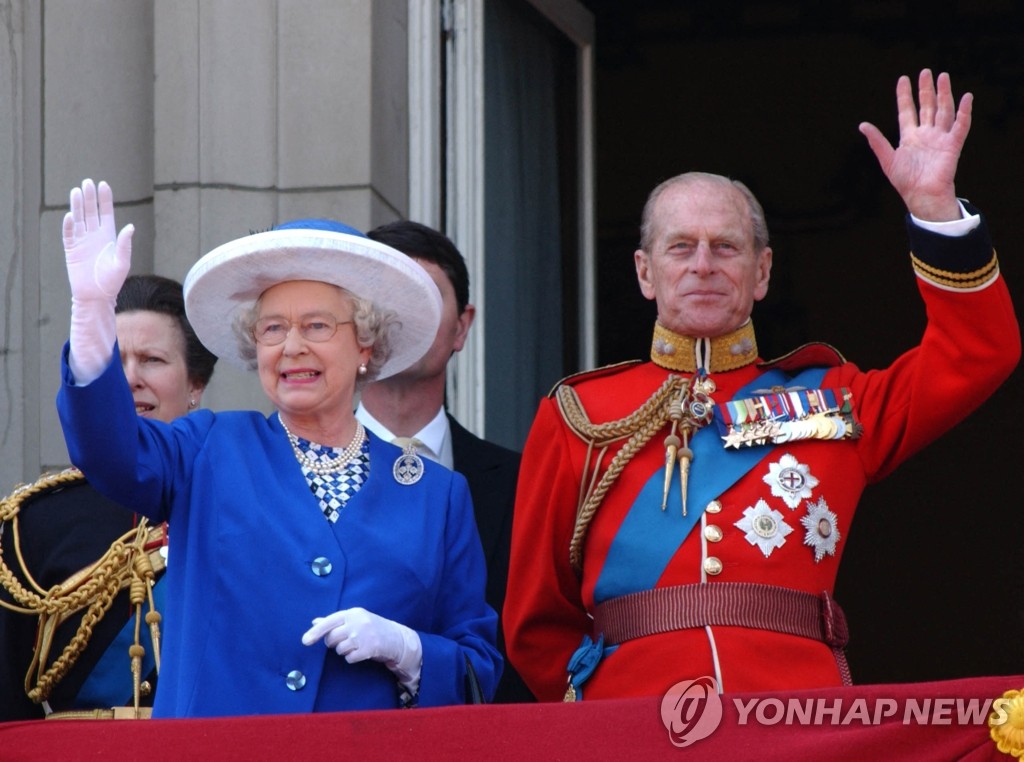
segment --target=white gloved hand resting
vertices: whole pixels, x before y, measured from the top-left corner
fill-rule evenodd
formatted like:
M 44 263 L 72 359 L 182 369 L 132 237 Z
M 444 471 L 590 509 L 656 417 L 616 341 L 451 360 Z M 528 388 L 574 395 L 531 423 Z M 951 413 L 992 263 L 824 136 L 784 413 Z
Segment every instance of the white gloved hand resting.
M 417 633 L 404 625 L 379 616 L 360 607 L 355 607 L 313 619 L 313 625 L 302 637 L 303 644 L 309 646 L 322 638 L 326 646 L 333 649 L 350 663 L 371 660 L 382 662 L 411 693 L 416 693 L 422 664 L 422 644 Z
M 108 184 L 102 181 L 97 188 L 91 179 L 85 179 L 80 188 L 73 188 L 70 194 L 70 210 L 63 219 L 63 242 L 72 297 L 69 364 L 77 385 L 85 385 L 99 376 L 111 361 L 116 336 L 114 310 L 117 295 L 127 276 L 130 265 L 133 225 L 128 225 L 117 235 L 116 230 L 112 192 Z

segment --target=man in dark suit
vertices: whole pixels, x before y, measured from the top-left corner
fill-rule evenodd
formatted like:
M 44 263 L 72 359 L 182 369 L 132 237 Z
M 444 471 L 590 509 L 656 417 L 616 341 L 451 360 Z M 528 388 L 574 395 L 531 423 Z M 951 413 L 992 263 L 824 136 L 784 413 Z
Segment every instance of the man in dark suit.
M 475 316 L 475 306 L 469 303 L 469 276 L 462 254 L 446 236 L 424 225 L 409 221 L 396 221 L 371 230 L 367 236 L 403 252 L 427 270 L 439 288 L 443 302 L 441 323 L 433 344 L 425 356 L 406 371 L 365 387 L 355 416 L 378 437 L 416 447 L 417 452 L 463 474 L 468 481 L 488 571 L 486 600 L 500 615 L 503 608 L 508 573 L 513 509 L 520 454 L 473 435 L 445 410 L 446 368 L 451 356 L 462 349 Z M 507 660 L 494 702 L 533 701 L 533 696 Z M 504 641 L 499 624 L 499 647 L 504 657 Z

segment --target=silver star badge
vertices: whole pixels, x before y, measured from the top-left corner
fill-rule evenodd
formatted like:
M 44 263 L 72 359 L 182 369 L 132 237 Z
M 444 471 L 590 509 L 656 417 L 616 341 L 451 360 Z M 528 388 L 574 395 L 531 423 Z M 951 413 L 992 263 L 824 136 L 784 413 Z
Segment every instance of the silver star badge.
M 759 499 L 755 505 L 744 510 L 743 518 L 733 524 L 746 533 L 745 537 L 749 543 L 759 548 L 766 558 L 777 548 L 782 546 L 785 542 L 785 537 L 794 530 L 786 523 L 783 515 L 778 511 L 769 507 L 763 499 Z
M 808 465 L 799 463 L 791 454 L 783 454 L 778 463 L 769 464 L 769 473 L 763 477 L 763 481 L 770 486 L 772 495 L 781 498 L 790 509 L 795 509 L 802 499 L 809 499 L 812 494 L 812 489 L 820 483 L 811 473 Z
M 804 544 L 814 548 L 815 561 L 819 562 L 826 554 L 834 557 L 840 534 L 837 526 L 838 516 L 829 509 L 825 500 L 822 498 L 815 502 L 808 501 L 807 507 L 808 513 L 800 520 L 806 530 Z

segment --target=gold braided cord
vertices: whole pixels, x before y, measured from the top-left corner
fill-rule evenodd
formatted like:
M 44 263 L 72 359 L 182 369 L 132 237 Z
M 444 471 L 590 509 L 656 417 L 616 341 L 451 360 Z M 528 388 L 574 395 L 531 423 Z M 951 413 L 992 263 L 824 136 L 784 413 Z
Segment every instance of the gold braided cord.
M 8 565 L 0 543 L 0 583 L 14 601 L 9 603 L 0 598 L 0 605 L 19 613 L 38 616 L 39 622 L 33 658 L 25 678 L 25 690 L 31 700 L 37 703 L 47 700 L 54 688 L 73 666 L 90 641 L 95 627 L 107 612 L 121 589 L 128 586 L 137 617 L 141 618 L 142 604 L 148 601 L 151 609 L 146 622 L 156 613 L 156 623 L 160 617 L 152 608 L 151 588 L 157 573 L 165 567 L 158 553 L 147 553 L 146 546 L 163 535 L 163 529 L 150 527 L 145 519 L 141 519 L 138 526 L 113 541 L 101 558 L 50 589 L 43 589 L 31 575 L 21 551 L 18 516 L 23 503 L 36 495 L 69 485 L 84 482 L 84 476 L 76 469 L 68 469 L 59 473 L 45 475 L 31 485 L 21 486 L 0 502 L 0 533 L 10 530 L 17 564 L 29 587 L 24 586 Z M 84 613 L 76 631 L 57 659 L 47 666 L 56 631 L 68 618 L 84 608 Z M 154 641 L 154 650 L 158 649 L 158 636 Z
M 980 287 L 992 282 L 998 273 L 998 271 L 993 270 L 990 274 L 972 281 L 966 281 L 946 279 L 918 271 L 917 274 L 926 281 L 951 288 L 957 290 L 968 290 Z
M 96 625 L 108 611 L 120 587 L 114 575 L 106 575 L 102 580 L 107 584 L 98 591 L 90 601 L 75 634 L 58 657 L 50 666 L 46 666 L 55 633 L 60 624 L 78 609 L 67 608 L 54 613 L 40 612 L 40 622 L 34 656 L 26 676 L 25 688 L 28 696 L 36 704 L 48 699 L 54 688 L 74 665 L 89 643 Z M 60 589 L 59 584 L 52 589 L 59 600 Z
M 632 459 L 669 420 L 669 410 L 673 396 L 686 383 L 686 379 L 672 374 L 636 411 L 623 418 L 596 425 L 589 419 L 575 390 L 569 386 L 559 387 L 556 397 L 561 415 L 570 429 L 588 445 L 587 458 L 580 481 L 590 483 L 581 495 L 569 551 L 570 564 L 578 575 L 582 573 L 582 548 L 590 524 L 600 504 L 625 467 Z M 625 438 L 629 438 L 615 455 L 601 478 L 594 483 L 605 452 L 609 444 Z M 591 472 L 592 454 L 595 447 L 600 450 Z
M 929 265 L 911 253 L 912 265 L 917 273 L 926 279 L 945 285 L 965 289 L 981 285 L 990 280 L 998 271 L 998 260 L 994 251 L 993 256 L 986 265 L 968 273 L 963 273 L 944 270 Z
M 667 417 L 668 405 L 673 395 L 680 387 L 685 379 L 674 374 L 668 376 L 665 382 L 635 411 L 626 417 L 601 424 L 595 424 L 590 421 L 574 388 L 570 386 L 563 386 L 558 389 L 556 397 L 563 418 L 577 436 L 586 442 L 593 442 L 598 445 L 605 444 L 630 436 L 636 431 L 642 421 L 663 411 Z

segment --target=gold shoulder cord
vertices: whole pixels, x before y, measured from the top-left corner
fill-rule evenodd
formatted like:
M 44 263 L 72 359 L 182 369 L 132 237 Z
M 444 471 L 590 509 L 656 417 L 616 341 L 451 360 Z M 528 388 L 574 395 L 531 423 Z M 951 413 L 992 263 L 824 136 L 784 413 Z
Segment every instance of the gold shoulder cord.
M 586 459 L 581 477 L 580 493 L 574 530 L 569 549 L 570 564 L 579 576 L 582 572 L 582 547 L 591 521 L 606 494 L 628 463 L 669 420 L 672 400 L 687 382 L 682 376 L 670 375 L 642 406 L 627 417 L 601 424 L 595 424 L 590 421 L 575 390 L 569 385 L 559 387 L 556 393 L 556 400 L 563 419 L 573 432 L 588 445 Z M 610 445 L 623 439 L 628 439 L 614 456 L 604 474 L 598 479 L 602 461 Z M 598 455 L 594 461 L 595 449 Z
M 29 587 L 23 585 L 8 566 L 0 543 L 0 583 L 14 600 L 13 604 L 0 599 L 0 605 L 15 612 L 39 617 L 34 656 L 25 678 L 25 691 L 33 702 L 40 703 L 48 699 L 53 689 L 68 672 L 88 645 L 95 626 L 111 607 L 114 598 L 121 589 L 128 587 L 131 603 L 135 611 L 135 638 L 129 652 L 133 677 L 134 708 L 121 708 L 59 714 L 85 717 L 146 716 L 149 709 L 139 707 L 142 691 L 141 670 L 144 651 L 140 638 L 143 605 L 148 603 L 149 611 L 144 617 L 152 636 L 157 673 L 160 665 L 160 615 L 155 609 L 152 592 L 156 574 L 164 568 L 163 558 L 156 550 L 147 554 L 146 545 L 162 538 L 163 528 L 150 526 L 145 518 L 141 519 L 138 526 L 114 541 L 104 555 L 63 582 L 47 590 L 38 584 L 27 568 L 21 550 L 18 522 L 18 514 L 24 501 L 42 492 L 85 481 L 82 472 L 72 468 L 56 474 L 45 475 L 31 485 L 21 486 L 0 502 L 0 538 L 5 530 L 12 532 L 12 543 L 18 566 Z M 46 668 L 56 631 L 70 616 L 82 609 L 86 610 L 74 636 L 56 660 Z

